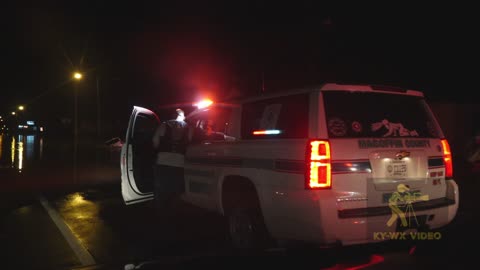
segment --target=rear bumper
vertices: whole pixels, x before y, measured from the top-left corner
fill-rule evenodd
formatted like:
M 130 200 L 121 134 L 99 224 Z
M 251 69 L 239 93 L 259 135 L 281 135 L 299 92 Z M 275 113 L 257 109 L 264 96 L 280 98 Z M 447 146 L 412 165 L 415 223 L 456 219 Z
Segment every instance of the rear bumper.
M 352 209 L 338 210 L 338 218 L 342 219 L 349 218 L 369 217 L 386 215 L 390 215 L 392 212 L 391 208 L 387 206 L 381 206 L 383 207 L 378 207 L 360 208 Z M 419 202 L 412 204 L 415 210 L 416 211 L 420 211 L 434 209 L 443 207 L 447 207 L 451 205 L 455 205 L 456 203 L 455 199 L 451 198 L 444 197 L 444 198 L 433 199 L 433 200 Z
M 391 227 L 387 225 L 388 220 L 392 217 L 392 208 L 388 207 L 355 208 L 357 209 L 337 210 L 337 219 L 338 225 L 336 231 L 329 235 L 330 240 L 334 239 L 344 245 L 380 242 L 384 240 L 391 240 L 390 236 L 398 236 L 399 224 L 394 223 Z M 446 180 L 447 188 L 445 197 L 426 201 L 418 202 L 413 204 L 414 214 L 410 214 L 411 220 L 416 219 L 421 217 L 425 217 L 425 223 L 418 228 L 418 231 L 424 230 L 428 230 L 435 233 L 439 229 L 451 223 L 457 213 L 459 202 L 459 190 L 455 180 Z M 408 230 L 413 228 L 407 227 L 403 230 Z M 442 234 L 447 232 L 442 230 Z M 400 223 L 399 219 L 396 223 Z
M 292 207 L 294 211 L 283 211 L 280 222 L 270 222 L 269 225 L 275 238 L 296 240 L 318 244 L 322 246 L 338 245 L 343 246 L 380 242 L 386 240 L 383 233 L 394 233 L 398 230 L 396 222 L 389 226 L 388 222 L 392 215 L 392 209 L 388 206 L 364 208 L 339 209 L 335 194 L 328 192 L 302 192 L 285 195 L 289 201 L 283 205 Z M 414 203 L 414 214 L 420 219 L 425 219 L 425 227 L 434 232 L 452 222 L 457 213 L 459 202 L 459 192 L 458 187 L 454 180 L 447 180 L 445 197 Z M 377 235 L 382 235 L 381 239 Z

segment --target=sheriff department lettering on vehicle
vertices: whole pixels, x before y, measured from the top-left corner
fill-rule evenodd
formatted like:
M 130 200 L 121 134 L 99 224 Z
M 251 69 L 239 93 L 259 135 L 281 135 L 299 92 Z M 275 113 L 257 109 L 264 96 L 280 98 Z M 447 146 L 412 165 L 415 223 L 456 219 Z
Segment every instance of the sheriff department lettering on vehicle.
M 191 135 L 185 158 L 185 188 L 181 199 L 201 208 L 213 211 L 225 216 L 232 245 L 238 248 L 261 248 L 273 245 L 285 245 L 297 241 L 324 246 L 370 243 L 387 240 L 401 232 L 398 220 L 388 227 L 392 212 L 387 197 L 396 191 L 399 184 L 428 196 L 429 200 L 413 202 L 418 225 L 410 230 L 427 231 L 426 238 L 438 238 L 435 230 L 446 227 L 455 217 L 459 203 L 459 189 L 453 177 L 453 163 L 449 145 L 422 92 L 400 88 L 369 85 L 352 85 L 328 83 L 317 87 L 268 94 L 228 103 L 216 103 L 200 107 L 187 117 Z M 148 141 L 159 120 L 155 113 L 145 108 L 133 107 L 121 154 L 122 196 L 127 205 L 153 199 L 152 172 L 148 172 Z M 215 130 L 216 137 L 203 136 L 208 122 Z M 414 236 L 424 238 L 422 233 Z
M 408 140 L 394 139 L 361 139 L 363 140 L 358 140 L 358 146 L 363 149 L 366 148 L 385 148 L 389 147 L 394 148 L 406 148 L 404 147 L 410 148 L 419 147 L 421 148 L 426 147 L 430 147 L 430 143 L 429 140 Z

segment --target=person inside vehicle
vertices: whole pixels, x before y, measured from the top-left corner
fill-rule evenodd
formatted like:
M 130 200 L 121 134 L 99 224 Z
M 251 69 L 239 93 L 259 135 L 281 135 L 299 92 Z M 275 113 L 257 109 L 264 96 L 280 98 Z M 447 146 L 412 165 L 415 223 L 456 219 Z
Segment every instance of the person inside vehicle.
M 208 140 L 224 140 L 225 138 L 225 134 L 221 132 L 215 131 L 215 128 L 214 121 L 210 119 L 209 118 L 206 122 L 205 128 L 204 129 L 205 135 Z

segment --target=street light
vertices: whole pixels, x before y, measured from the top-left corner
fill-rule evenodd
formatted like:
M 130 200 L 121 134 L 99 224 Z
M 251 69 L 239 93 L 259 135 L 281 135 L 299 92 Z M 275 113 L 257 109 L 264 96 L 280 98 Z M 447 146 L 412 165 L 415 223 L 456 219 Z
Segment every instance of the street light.
M 97 105 L 97 137 L 100 138 L 101 136 L 101 121 L 100 102 L 100 79 L 98 75 L 96 77 L 96 85 Z M 74 80 L 79 81 L 83 79 L 83 75 L 81 72 L 77 71 L 75 71 L 72 76 Z
M 73 78 L 78 81 L 82 79 L 83 78 L 83 74 L 77 71 L 78 72 L 74 72 L 73 74 Z
M 16 113 L 17 112 L 13 111 L 12 110 L 11 115 L 16 115 Z
M 25 109 L 23 105 L 19 105 L 18 108 L 18 110 L 23 111 Z

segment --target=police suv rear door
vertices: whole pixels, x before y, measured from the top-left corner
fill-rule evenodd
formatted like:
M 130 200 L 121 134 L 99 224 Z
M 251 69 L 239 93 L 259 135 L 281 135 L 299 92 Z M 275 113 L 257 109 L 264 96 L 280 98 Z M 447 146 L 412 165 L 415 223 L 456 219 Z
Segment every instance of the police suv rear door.
M 142 107 L 134 106 L 129 122 L 126 134 L 125 142 L 121 151 L 121 184 L 122 196 L 126 205 L 144 202 L 153 199 L 153 167 L 155 159 L 155 153 L 152 144 L 152 138 L 156 128 L 160 122 L 158 116 L 153 112 Z

